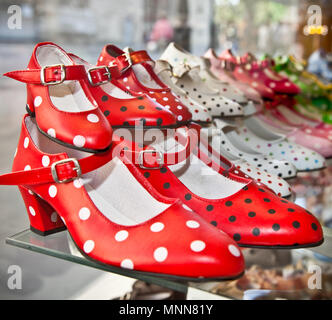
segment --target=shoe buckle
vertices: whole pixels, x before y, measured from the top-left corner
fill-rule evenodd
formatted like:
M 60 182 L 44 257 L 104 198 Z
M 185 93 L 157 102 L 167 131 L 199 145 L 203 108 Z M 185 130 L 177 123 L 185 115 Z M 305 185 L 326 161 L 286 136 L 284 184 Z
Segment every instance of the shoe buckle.
M 162 168 L 164 164 L 163 155 L 164 154 L 160 151 L 152 150 L 143 150 L 139 152 L 138 163 L 140 168 L 143 169 L 157 170 Z M 159 156 L 155 159 L 158 159 L 158 167 L 148 167 L 144 166 L 144 154 L 156 154 Z
M 121 70 L 121 74 L 122 73 L 126 72 L 129 68 L 131 68 L 133 64 L 132 65 L 132 60 L 129 52 L 125 52 L 121 55 L 125 57 L 125 60 L 128 64 L 129 65 L 125 67 Z
M 62 64 L 59 64 L 55 65 L 48 65 L 41 68 L 40 78 L 42 85 L 46 86 L 60 84 L 64 82 L 66 78 L 66 70 L 64 65 Z M 45 78 L 45 70 L 49 68 L 60 68 L 60 73 L 61 77 L 60 80 L 50 81 L 46 81 Z
M 73 158 L 70 158 L 62 160 L 52 163 L 51 168 L 51 173 L 53 178 L 56 183 L 67 183 L 72 181 L 78 178 L 80 178 L 82 173 L 80 165 L 77 159 Z M 67 179 L 59 180 L 58 174 L 57 173 L 56 166 L 61 164 L 68 163 L 71 162 L 75 165 L 74 166 L 73 170 L 76 171 L 77 175 L 76 177 L 69 178 Z
M 110 80 L 111 82 L 111 73 L 107 66 L 98 66 L 90 68 L 87 71 L 87 75 L 89 83 L 93 86 L 98 86 L 109 82 Z M 102 81 L 94 82 L 92 78 L 92 72 L 97 70 L 101 70 L 104 69 L 105 71 L 105 73 L 101 74 L 107 76 L 107 79 Z

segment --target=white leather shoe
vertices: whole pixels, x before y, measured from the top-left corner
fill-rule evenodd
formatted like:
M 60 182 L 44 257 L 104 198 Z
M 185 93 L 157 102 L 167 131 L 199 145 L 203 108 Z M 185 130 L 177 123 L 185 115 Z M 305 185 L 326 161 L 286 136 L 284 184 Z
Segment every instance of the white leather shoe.
M 162 60 L 155 61 L 154 70 L 158 76 L 172 91 L 177 97 L 180 101 L 188 107 L 192 114 L 193 121 L 200 122 L 211 122 L 212 118 L 207 109 L 198 102 L 190 97 L 186 92 L 179 87 L 173 82 L 172 77 L 172 68 L 170 64 L 166 61 Z

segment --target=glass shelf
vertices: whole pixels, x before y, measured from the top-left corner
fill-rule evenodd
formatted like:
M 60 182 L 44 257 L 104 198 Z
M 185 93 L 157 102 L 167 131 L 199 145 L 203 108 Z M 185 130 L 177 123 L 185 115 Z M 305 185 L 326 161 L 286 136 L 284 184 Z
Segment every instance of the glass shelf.
M 162 286 L 169 289 L 188 294 L 197 299 L 242 299 L 244 293 L 248 296 L 248 290 L 240 290 L 235 283 L 236 281 L 231 281 L 200 283 L 182 282 L 146 275 L 132 271 L 111 266 L 102 265 L 86 258 L 80 254 L 67 231 L 60 232 L 55 234 L 44 237 L 36 234 L 28 229 L 6 239 L 6 243 L 12 245 L 65 260 L 101 270 L 133 278 Z M 312 257 L 312 252 L 306 249 L 290 250 L 244 249 L 245 258 L 246 256 L 247 268 L 246 275 L 250 275 L 250 272 L 256 272 L 255 268 L 260 268 L 258 273 L 271 271 L 271 267 L 280 271 L 284 265 L 289 265 L 304 257 Z M 312 249 L 321 254 L 329 253 L 329 257 L 332 257 L 332 237 L 331 230 L 324 228 L 327 233 L 326 240 L 324 246 Z M 266 259 L 273 261 L 273 266 L 266 265 Z M 331 267 L 332 272 L 332 258 L 328 263 Z M 241 277 L 237 282 L 241 283 Z M 279 260 L 284 260 L 281 264 Z M 294 270 L 296 274 L 298 269 Z M 326 264 L 326 256 L 325 260 L 324 264 Z M 290 294 L 288 289 L 287 294 Z

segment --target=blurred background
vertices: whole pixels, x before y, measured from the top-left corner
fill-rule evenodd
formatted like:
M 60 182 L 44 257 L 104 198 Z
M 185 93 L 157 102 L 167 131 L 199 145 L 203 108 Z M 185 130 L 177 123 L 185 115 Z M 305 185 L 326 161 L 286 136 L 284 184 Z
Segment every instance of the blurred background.
M 170 41 L 175 41 L 195 54 L 202 55 L 210 47 L 219 51 L 226 48 L 232 48 L 236 53 L 240 54 L 250 51 L 258 56 L 262 54 L 292 54 L 299 58 L 309 58 L 312 53 L 319 49 L 323 49 L 330 54 L 332 50 L 332 0 L 314 1 L 302 0 L 116 0 L 17 0 L 0 0 L 0 74 L 26 67 L 34 45 L 41 41 L 53 41 L 67 50 L 75 53 L 92 63 L 96 61 L 102 47 L 107 43 L 113 43 L 120 47 L 130 46 L 136 50 L 147 49 L 153 58 L 157 58 Z M 92 283 L 100 280 L 102 272 L 61 260 L 5 245 L 4 239 L 28 227 L 28 219 L 17 189 L 13 187 L 1 187 L 0 198 L 2 209 L 0 216 L 0 299 L 64 299 L 76 297 L 89 291 Z M 0 156 L 0 173 L 9 172 L 16 146 L 20 127 L 20 117 L 24 114 L 26 100 L 25 85 L 0 76 L 0 139 L 1 143 Z M 307 188 L 302 182 L 298 184 L 299 200 L 311 198 L 311 210 L 316 210 L 318 214 L 324 210 L 321 206 L 321 199 L 324 195 L 324 183 L 329 184 L 332 179 L 332 171 L 317 174 L 317 182 L 313 187 L 311 177 L 307 178 Z M 318 4 L 322 11 L 321 26 L 327 26 L 328 32 L 323 28 L 319 28 L 312 34 L 305 33 L 304 28 L 308 22 L 308 6 Z M 23 288 L 17 291 L 9 290 L 7 284 L 9 265 L 20 265 L 23 271 Z M 116 285 L 112 279 L 114 285 L 109 287 L 110 291 L 115 290 L 119 296 L 122 285 Z M 95 292 L 95 297 L 107 297 L 107 294 Z M 13 16 L 17 9 L 21 12 L 21 18 Z M 326 210 L 332 210 L 330 205 Z

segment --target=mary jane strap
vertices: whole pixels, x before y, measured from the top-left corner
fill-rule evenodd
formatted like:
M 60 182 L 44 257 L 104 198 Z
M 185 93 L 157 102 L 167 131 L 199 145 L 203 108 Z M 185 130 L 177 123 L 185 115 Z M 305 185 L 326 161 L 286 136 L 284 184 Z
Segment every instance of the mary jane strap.
M 112 158 L 112 152 L 110 151 L 103 154 L 96 154 L 82 159 L 68 158 L 53 162 L 50 166 L 36 168 L 29 170 L 18 171 L 6 174 L 0 176 L 0 185 L 21 185 L 25 186 L 46 184 L 53 183 L 68 183 L 78 178 L 82 175 L 95 170 L 109 162 Z
M 94 86 L 108 82 L 113 78 L 117 78 L 120 76 L 117 66 L 103 66 L 93 67 L 87 70 L 83 65 L 67 65 L 59 64 L 57 65 L 52 65 L 41 67 L 43 68 L 12 71 L 3 75 L 19 81 L 30 84 L 42 85 L 46 86 L 60 84 L 65 81 L 76 80 L 87 80 Z

